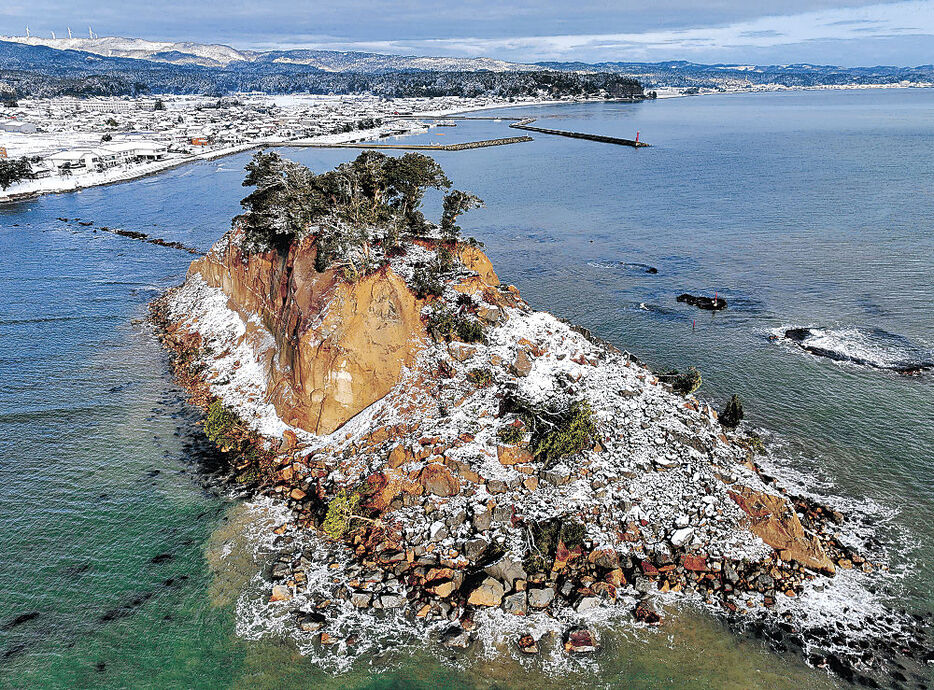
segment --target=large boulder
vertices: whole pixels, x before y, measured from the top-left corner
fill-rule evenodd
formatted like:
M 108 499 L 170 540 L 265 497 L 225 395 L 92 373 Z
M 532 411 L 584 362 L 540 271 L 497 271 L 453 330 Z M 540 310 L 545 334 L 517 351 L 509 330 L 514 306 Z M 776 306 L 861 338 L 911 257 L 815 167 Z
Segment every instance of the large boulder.
M 833 575 L 836 569 L 817 538 L 806 533 L 792 506 L 782 497 L 754 490 L 748 487 L 736 487 L 728 492 L 731 497 L 749 517 L 750 530 L 778 552 L 779 557 L 783 560 L 794 560 L 806 567 Z
M 502 583 L 491 577 L 486 577 L 483 582 L 472 591 L 468 599 L 468 603 L 472 605 L 493 607 L 501 604 L 505 590 Z
M 457 495 L 460 490 L 460 483 L 456 476 L 444 465 L 437 463 L 430 463 L 423 469 L 419 475 L 419 481 L 426 492 L 441 497 L 449 497 Z

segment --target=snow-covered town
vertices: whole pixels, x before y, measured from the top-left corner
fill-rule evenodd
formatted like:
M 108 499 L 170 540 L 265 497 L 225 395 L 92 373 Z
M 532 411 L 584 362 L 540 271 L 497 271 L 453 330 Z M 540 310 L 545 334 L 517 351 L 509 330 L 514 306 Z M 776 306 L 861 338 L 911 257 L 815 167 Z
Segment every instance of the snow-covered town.
M 29 167 L 21 179 L 0 192 L 0 201 L 13 200 L 40 193 L 65 191 L 140 177 L 193 160 L 219 157 L 259 146 L 289 142 L 342 143 L 413 133 L 429 126 L 416 118 L 504 105 L 501 101 L 490 97 L 464 98 L 455 97 L 387 99 L 364 95 L 322 96 L 272 96 L 264 94 L 239 94 L 220 98 L 201 96 L 170 96 L 139 98 L 25 99 L 0 109 L 0 159 L 27 159 Z

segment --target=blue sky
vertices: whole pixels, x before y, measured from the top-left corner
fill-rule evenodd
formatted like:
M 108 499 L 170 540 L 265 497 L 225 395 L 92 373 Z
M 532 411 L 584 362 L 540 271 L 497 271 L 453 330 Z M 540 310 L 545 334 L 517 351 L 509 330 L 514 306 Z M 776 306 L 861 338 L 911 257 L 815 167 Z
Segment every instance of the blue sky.
M 775 0 L 769 3 L 752 0 L 644 0 L 635 3 L 630 0 L 472 0 L 464 3 L 440 0 L 316 0 L 311 2 L 296 0 L 148 0 L 3 0 L 0 4 L 0 34 L 22 34 L 27 23 L 34 34 L 64 33 L 66 25 L 85 34 L 90 24 L 98 34 L 227 44 L 239 48 L 310 47 L 427 55 L 487 56 L 520 61 L 552 60 L 621 61 L 684 59 L 702 62 L 776 63 L 807 62 L 853 65 L 891 64 L 912 65 L 934 63 L 934 0 L 907 0 L 889 3 L 853 0 Z

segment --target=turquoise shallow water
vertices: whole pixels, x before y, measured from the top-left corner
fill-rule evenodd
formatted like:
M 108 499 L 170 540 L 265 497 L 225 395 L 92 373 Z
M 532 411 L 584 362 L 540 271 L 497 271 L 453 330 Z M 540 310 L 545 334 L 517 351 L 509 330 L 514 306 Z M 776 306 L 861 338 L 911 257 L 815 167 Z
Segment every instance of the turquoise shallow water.
M 916 562 L 899 595 L 907 605 L 934 606 L 931 450 L 934 446 L 934 377 L 904 378 L 888 372 L 837 364 L 767 341 L 772 328 L 820 325 L 845 335 L 855 329 L 884 329 L 922 349 L 934 347 L 934 195 L 934 90 L 890 90 L 719 96 L 645 103 L 542 107 L 540 125 L 630 137 L 637 129 L 654 148 L 635 150 L 543 135 L 518 146 L 436 154 L 451 179 L 487 200 L 487 208 L 465 216 L 462 226 L 483 241 L 502 279 L 516 284 L 533 305 L 572 319 L 657 366 L 698 366 L 704 377 L 703 393 L 719 402 L 735 391 L 743 395 L 751 422 L 778 434 L 790 463 L 808 476 L 832 479 L 834 493 L 895 510 L 893 533 L 908 544 L 894 553 L 896 563 Z M 787 686 L 827 682 L 826 677 L 727 633 L 717 621 L 685 614 L 659 636 L 611 639 L 598 666 L 549 681 L 531 670 L 486 661 L 458 669 L 406 649 L 375 677 L 365 662 L 347 676 L 332 678 L 317 672 L 287 645 L 242 641 L 234 635 L 233 593 L 256 565 L 244 556 L 241 574 L 212 571 L 211 549 L 238 530 L 238 502 L 217 496 L 203 482 L 204 455 L 192 415 L 166 373 L 166 361 L 142 320 L 147 302 L 183 277 L 191 256 L 56 220 L 64 216 L 147 233 L 207 249 L 237 211 L 245 154 L 122 184 L 0 208 L 0 582 L 0 687 L 428 686 L 494 685 Z M 458 141 L 511 135 L 503 122 L 466 122 L 416 140 Z M 715 316 L 674 302 L 681 291 L 721 294 L 732 306 Z M 350 152 L 306 149 L 286 152 L 319 172 L 349 157 Z M 632 264 L 655 266 L 652 276 Z M 39 614 L 14 626 L 18 615 Z

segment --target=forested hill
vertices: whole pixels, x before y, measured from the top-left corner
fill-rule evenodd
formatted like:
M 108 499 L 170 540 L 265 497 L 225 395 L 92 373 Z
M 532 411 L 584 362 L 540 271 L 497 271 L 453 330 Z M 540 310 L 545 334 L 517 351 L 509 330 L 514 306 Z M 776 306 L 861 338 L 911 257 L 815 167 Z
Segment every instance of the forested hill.
M 889 66 L 844 67 L 829 65 L 799 64 L 775 65 L 700 64 L 685 61 L 669 61 L 656 63 L 618 62 L 583 63 L 579 62 L 538 62 L 540 68 L 561 71 L 586 70 L 622 74 L 638 79 L 648 88 L 663 86 L 687 88 L 721 88 L 734 87 L 741 84 L 756 85 L 772 84 L 791 87 L 877 85 L 908 83 L 934 83 L 934 65 L 924 65 L 911 67 Z
M 280 94 L 291 93 L 335 94 L 366 93 L 388 97 L 435 96 L 530 96 L 551 97 L 572 96 L 641 97 L 644 91 L 637 80 L 618 73 L 578 73 L 542 69 L 534 71 L 465 71 L 409 70 L 375 73 L 331 72 L 308 65 L 260 61 L 231 63 L 223 67 L 165 63 L 139 59 L 104 57 L 96 54 L 0 41 L 0 93 L 10 97 L 97 96 L 135 95 L 153 93 L 222 95 L 233 92 L 257 91 Z

